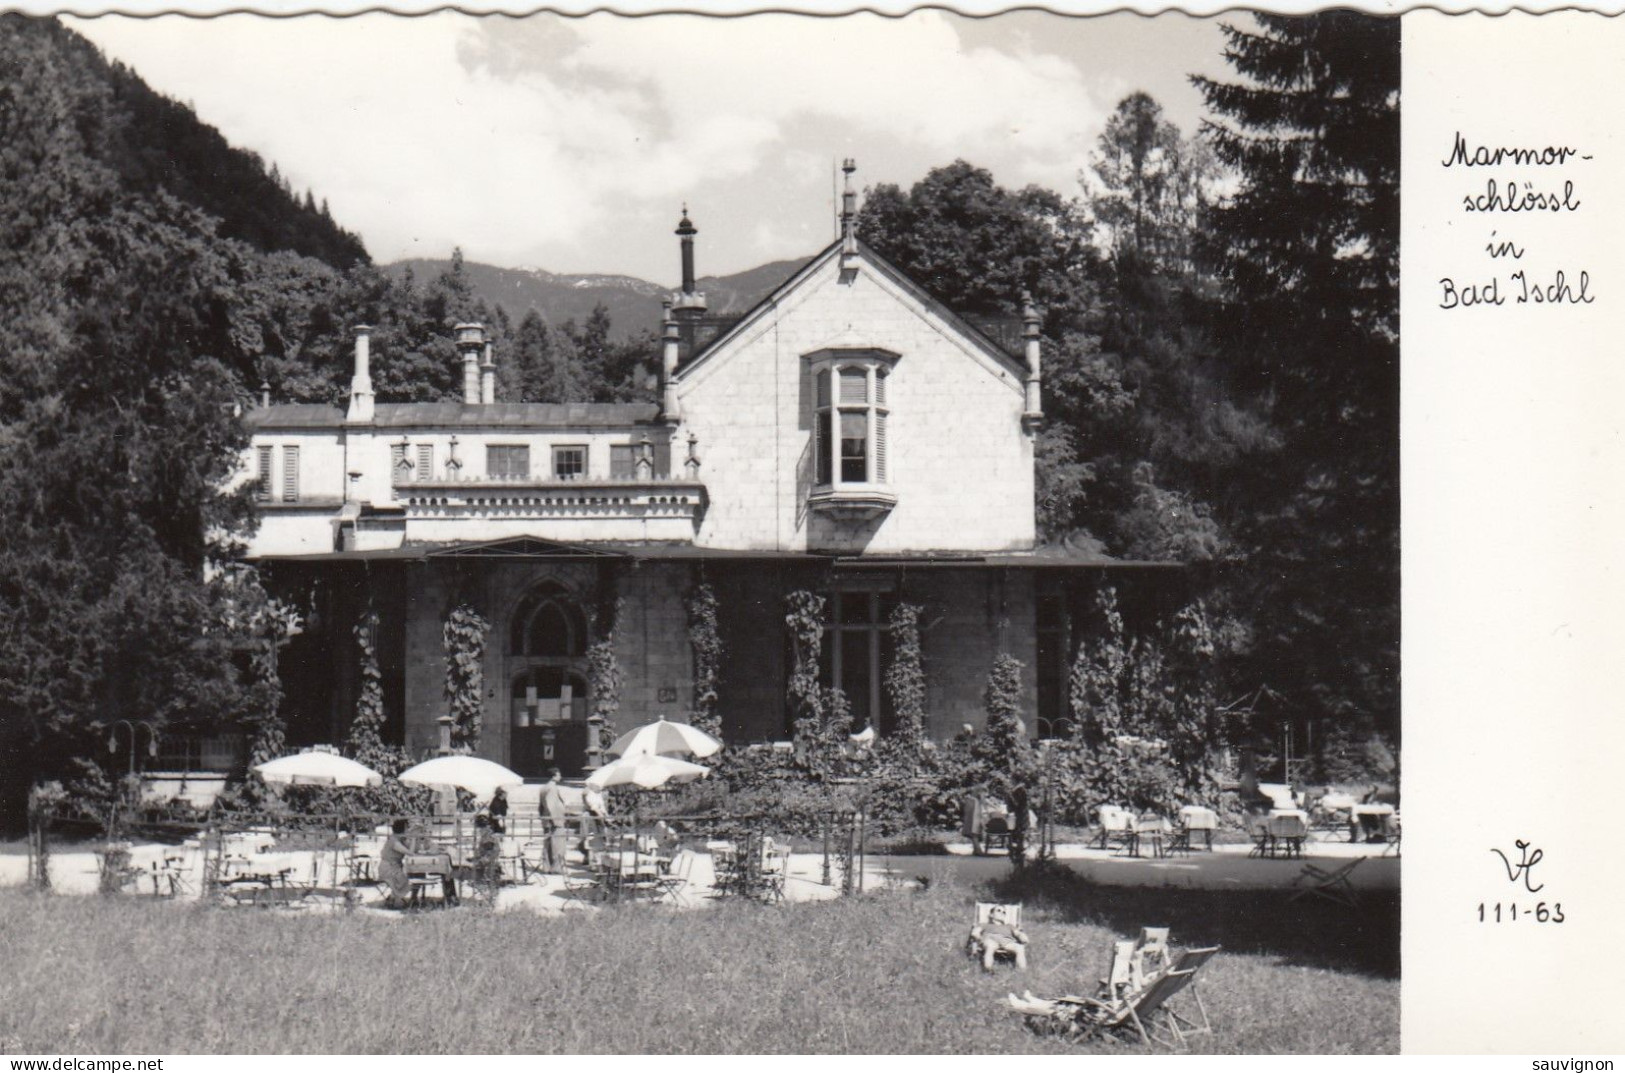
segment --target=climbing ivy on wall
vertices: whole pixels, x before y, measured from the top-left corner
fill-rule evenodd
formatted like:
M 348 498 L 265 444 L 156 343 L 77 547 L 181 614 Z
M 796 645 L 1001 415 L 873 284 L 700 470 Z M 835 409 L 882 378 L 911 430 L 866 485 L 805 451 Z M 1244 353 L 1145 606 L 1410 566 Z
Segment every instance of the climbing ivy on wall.
M 724 651 L 718 624 L 718 602 L 714 591 L 708 583 L 701 581 L 694 589 L 688 601 L 689 638 L 693 654 L 694 677 L 690 723 L 707 734 L 720 738 L 722 731 L 720 715 L 717 710 L 720 668 Z
M 926 698 L 926 684 L 919 630 L 920 606 L 900 603 L 893 610 L 889 624 L 894 654 L 892 662 L 886 673 L 885 681 L 896 718 L 896 736 L 902 745 L 917 748 L 923 739 L 927 719 Z
M 788 684 L 788 692 L 795 736 L 798 741 L 809 743 L 816 740 L 823 729 L 824 699 L 821 694 L 819 664 L 823 642 L 825 598 L 805 590 L 797 590 L 788 594 L 786 621 L 793 642 L 794 662 Z
M 462 604 L 453 610 L 446 621 L 444 632 L 446 667 L 445 691 L 453 721 L 451 731 L 453 749 L 472 752 L 477 746 L 482 728 L 484 682 L 483 659 L 489 625 L 470 605 Z
M 590 723 L 596 726 L 599 749 L 607 748 L 615 739 L 615 720 L 618 713 L 623 676 L 616 655 L 616 637 L 625 600 L 616 596 L 599 609 L 597 638 L 588 648 L 586 653 L 588 682 L 591 699 Z
M 377 648 L 379 618 L 375 610 L 370 607 L 361 614 L 352 631 L 359 651 L 360 686 L 354 715 L 348 732 L 347 743 L 356 761 L 371 766 L 383 747 L 382 734 L 385 718 L 382 688 L 382 680 Z

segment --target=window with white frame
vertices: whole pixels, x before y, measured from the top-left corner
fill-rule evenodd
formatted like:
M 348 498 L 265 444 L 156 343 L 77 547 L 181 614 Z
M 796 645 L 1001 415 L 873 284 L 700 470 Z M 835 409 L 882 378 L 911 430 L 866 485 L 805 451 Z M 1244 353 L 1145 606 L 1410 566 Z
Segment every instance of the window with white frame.
M 815 486 L 830 488 L 857 485 L 883 485 L 890 482 L 887 443 L 889 410 L 886 391 L 893 355 L 878 350 L 816 355 L 813 367 L 815 408 L 813 444 Z
M 556 479 L 565 480 L 576 480 L 585 476 L 587 449 L 586 445 L 561 445 L 552 447 L 553 474 Z
M 530 448 L 526 445 L 494 445 L 487 445 L 487 476 L 492 479 L 507 480 L 527 480 L 530 475 Z

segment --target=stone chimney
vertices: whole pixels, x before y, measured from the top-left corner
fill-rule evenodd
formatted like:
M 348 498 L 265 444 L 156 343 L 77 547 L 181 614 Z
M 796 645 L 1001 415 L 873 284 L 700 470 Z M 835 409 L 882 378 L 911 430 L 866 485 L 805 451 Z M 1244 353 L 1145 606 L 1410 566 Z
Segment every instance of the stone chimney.
M 351 422 L 371 422 L 374 416 L 374 395 L 370 374 L 370 326 L 359 325 L 355 327 L 355 345 L 354 368 L 350 393 L 350 401 L 346 419 Z
M 845 174 L 840 217 L 841 240 L 840 267 L 843 282 L 850 282 L 857 267 L 856 205 L 857 196 L 852 183 L 852 176 L 856 169 L 854 158 L 844 158 L 841 171 Z
M 462 323 L 454 327 L 456 346 L 463 364 L 463 400 L 465 405 L 478 405 L 481 400 L 481 386 L 480 357 L 485 345 L 485 333 L 482 325 L 475 323 Z
M 686 203 L 680 221 L 675 233 L 680 237 L 682 277 L 681 290 L 673 297 L 672 306 L 677 315 L 684 318 L 702 316 L 708 307 L 704 294 L 696 291 L 694 268 L 694 235 L 698 233 L 690 219 Z
M 1024 386 L 1025 391 L 1023 425 L 1028 431 L 1033 431 L 1042 426 L 1044 418 L 1041 399 L 1041 359 L 1040 320 L 1030 294 L 1023 291 L 1023 331 L 1027 369 Z
M 482 404 L 489 405 L 495 402 L 495 367 L 492 342 L 487 339 L 484 349 L 484 359 L 480 368 L 480 399 Z
M 680 407 L 674 381 L 680 354 L 680 331 L 672 309 L 672 303 L 668 301 L 663 304 L 663 347 L 661 373 L 661 420 L 673 424 L 680 420 Z
M 856 253 L 855 221 L 856 217 L 856 195 L 852 183 L 852 176 L 856 169 L 854 158 L 844 158 L 841 170 L 844 176 L 840 222 L 843 255 Z

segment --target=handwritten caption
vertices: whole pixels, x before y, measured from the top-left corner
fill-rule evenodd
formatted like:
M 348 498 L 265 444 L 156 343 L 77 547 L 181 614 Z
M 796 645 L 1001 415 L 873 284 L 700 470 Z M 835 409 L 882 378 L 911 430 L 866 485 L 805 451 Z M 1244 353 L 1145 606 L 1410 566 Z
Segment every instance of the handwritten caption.
M 1490 266 L 1439 279 L 1441 310 L 1529 305 L 1570 306 L 1595 302 L 1589 269 L 1543 264 L 1533 252 L 1513 227 L 1534 214 L 1565 221 L 1580 213 L 1584 204 L 1573 172 L 1593 157 L 1572 146 L 1492 146 L 1472 143 L 1458 130 L 1449 154 L 1440 162 L 1447 169 L 1501 169 L 1491 176 L 1480 171 L 1460 196 L 1459 211 L 1471 217 L 1486 217 L 1490 225 L 1482 251 Z
M 1478 923 L 1514 923 L 1521 919 L 1542 924 L 1547 923 L 1562 924 L 1566 919 L 1561 902 L 1531 902 L 1527 900 L 1519 901 L 1516 894 L 1511 901 L 1480 902 L 1477 907 Z M 1490 850 L 1499 858 L 1508 882 L 1514 886 L 1521 885 L 1524 893 L 1536 894 L 1545 889 L 1545 882 L 1535 883 L 1533 870 L 1544 858 L 1544 852 L 1525 839 L 1514 839 L 1514 852 L 1510 854 L 1496 847 Z

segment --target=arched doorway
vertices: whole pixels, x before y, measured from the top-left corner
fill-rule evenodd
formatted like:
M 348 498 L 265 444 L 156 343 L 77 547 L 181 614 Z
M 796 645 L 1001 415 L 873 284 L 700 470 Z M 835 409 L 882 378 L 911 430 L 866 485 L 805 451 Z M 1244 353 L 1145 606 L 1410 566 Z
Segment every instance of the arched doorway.
M 542 777 L 551 766 L 557 766 L 567 775 L 577 774 L 584 768 L 589 698 L 585 662 L 588 633 L 586 615 L 569 591 L 554 581 L 543 581 L 518 602 L 509 623 L 507 653 L 511 726 L 509 767 L 528 778 Z

